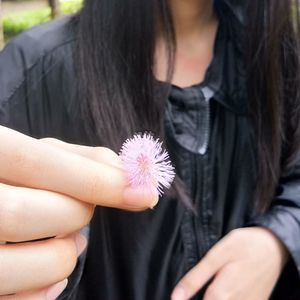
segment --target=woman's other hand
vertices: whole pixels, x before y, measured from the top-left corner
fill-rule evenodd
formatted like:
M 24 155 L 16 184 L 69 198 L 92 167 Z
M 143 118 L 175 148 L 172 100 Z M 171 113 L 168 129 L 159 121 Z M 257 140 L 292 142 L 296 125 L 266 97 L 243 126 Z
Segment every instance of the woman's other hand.
M 86 246 L 86 239 L 77 232 L 89 223 L 93 213 L 95 205 L 100 205 L 134 211 L 139 211 L 153 206 L 158 200 L 158 195 L 145 195 L 141 192 L 132 190 L 127 186 L 125 178 L 118 156 L 108 149 L 72 145 L 53 139 L 37 140 L 0 126 L 0 241 L 14 242 L 0 245 L 0 299 L 55 299 L 66 286 L 66 279 L 72 272 L 79 256 Z
M 185 300 L 189 299 L 199 291 L 209 280 L 213 278 L 204 296 L 204 300 L 268 300 L 288 257 L 288 253 L 284 246 L 275 235 L 266 229 L 257 227 L 238 229 L 234 230 L 216 244 L 199 263 L 183 277 L 176 287 L 171 298 L 173 300 Z

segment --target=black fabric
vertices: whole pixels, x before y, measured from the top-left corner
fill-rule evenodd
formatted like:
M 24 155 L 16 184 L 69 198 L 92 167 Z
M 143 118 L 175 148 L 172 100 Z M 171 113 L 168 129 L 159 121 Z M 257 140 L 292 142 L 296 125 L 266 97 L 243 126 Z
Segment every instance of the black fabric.
M 59 299 L 156 300 L 169 299 L 171 291 L 180 278 L 203 257 L 212 246 L 232 229 L 251 225 L 268 227 L 284 242 L 291 254 L 291 260 L 274 293 L 274 299 L 300 299 L 300 283 L 298 274 L 300 270 L 300 161 L 288 177 L 282 178 L 272 207 L 266 214 L 259 216 L 252 206 L 256 174 L 256 153 L 253 129 L 247 111 L 247 100 L 244 84 L 244 71 L 241 59 L 240 35 L 243 29 L 241 5 L 232 0 L 229 4 L 220 0 L 216 2 L 220 19 L 220 27 L 215 48 L 215 56 L 203 83 L 186 89 L 172 88 L 166 109 L 165 125 L 168 144 L 177 172 L 184 181 L 197 210 L 197 216 L 186 209 L 177 198 L 163 197 L 155 209 L 138 214 L 98 207 L 86 235 L 89 239 L 88 249 L 80 258 L 76 269 L 72 275 L 67 290 Z M 82 127 L 83 121 L 78 113 L 77 87 L 74 72 L 73 54 L 76 44 L 76 27 L 71 18 L 64 18 L 30 30 L 11 41 L 0 55 L 0 124 L 10 127 L 35 137 L 54 137 L 69 142 L 87 144 L 89 140 Z M 291 298 L 281 298 L 286 294 Z M 198 294 L 197 299 L 203 298 Z

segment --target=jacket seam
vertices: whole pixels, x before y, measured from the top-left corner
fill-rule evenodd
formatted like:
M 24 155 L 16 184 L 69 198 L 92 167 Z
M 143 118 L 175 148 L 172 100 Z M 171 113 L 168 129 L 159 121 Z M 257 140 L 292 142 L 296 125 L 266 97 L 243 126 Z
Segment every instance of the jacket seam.
M 77 38 L 73 38 L 61 44 L 46 52 L 42 55 L 38 57 L 36 61 L 30 66 L 26 69 L 22 70 L 25 72 L 25 71 L 28 72 L 32 71 L 37 65 L 49 55 L 50 55 L 56 50 L 60 48 L 77 40 Z M 15 86 L 7 97 L 3 99 L 3 102 L 7 102 L 14 96 L 17 91 L 21 86 L 24 82 L 26 78 L 26 76 L 23 76 L 22 78 Z M 47 74 L 49 69 L 51 69 L 51 67 L 50 67 L 44 72 Z

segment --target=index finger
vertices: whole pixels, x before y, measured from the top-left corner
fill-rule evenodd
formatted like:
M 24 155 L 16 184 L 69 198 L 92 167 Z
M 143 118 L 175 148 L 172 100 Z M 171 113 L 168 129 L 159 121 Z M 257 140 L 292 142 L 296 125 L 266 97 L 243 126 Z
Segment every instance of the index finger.
M 219 242 L 211 249 L 208 252 L 199 263 L 190 270 L 179 282 L 176 286 L 171 296 L 171 300 L 185 300 L 189 299 L 195 295 L 213 276 L 217 274 L 220 269 L 226 264 L 228 258 L 224 249 L 223 241 Z
M 2 142 L 0 148 L 0 177 L 13 183 L 29 187 L 59 192 L 88 203 L 110 207 L 121 208 L 144 208 L 153 207 L 153 203 L 158 202 L 158 194 L 153 194 L 145 193 L 139 190 L 132 190 L 127 184 L 126 177 L 123 170 L 108 164 L 93 161 L 77 154 L 61 149 L 2 126 L 0 126 L 0 139 Z

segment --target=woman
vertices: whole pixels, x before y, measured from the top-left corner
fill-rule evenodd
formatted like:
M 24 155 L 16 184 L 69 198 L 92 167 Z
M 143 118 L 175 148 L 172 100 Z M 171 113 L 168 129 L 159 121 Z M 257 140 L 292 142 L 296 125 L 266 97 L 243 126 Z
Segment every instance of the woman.
M 86 0 L 84 8 L 76 17 L 62 19 L 30 30 L 10 42 L 0 56 L 0 100 L 1 140 L 1 197 L 0 240 L 20 243 L 2 245 L 0 249 L 0 295 L 15 294 L 4 299 L 54 299 L 65 289 L 59 299 L 165 299 L 180 300 L 193 298 L 209 300 L 218 299 L 300 299 L 299 281 L 300 261 L 300 177 L 298 153 L 300 139 L 298 122 L 300 115 L 299 105 L 298 10 L 297 1 L 281 0 L 264 1 L 204 0 L 125 1 L 109 0 Z M 171 192 L 160 200 L 154 210 L 144 210 L 157 202 L 157 194 L 147 198 L 127 186 L 118 157 L 106 148 L 92 148 L 100 145 L 118 151 L 123 141 L 134 133 L 150 131 L 165 140 L 176 168 L 178 178 Z M 88 223 L 93 218 L 83 237 L 77 232 Z

